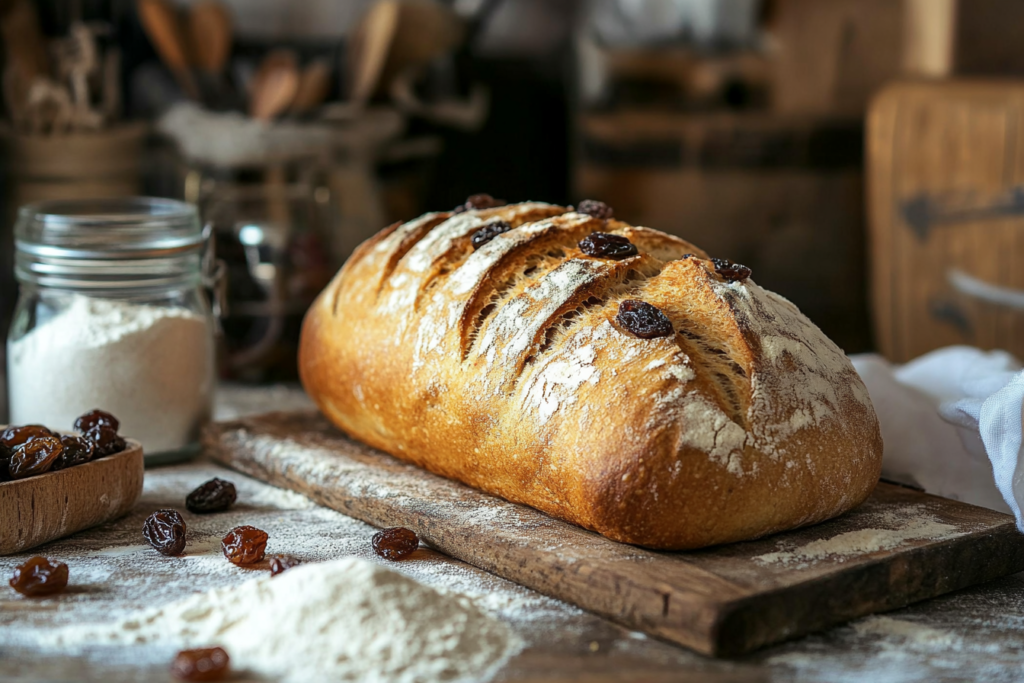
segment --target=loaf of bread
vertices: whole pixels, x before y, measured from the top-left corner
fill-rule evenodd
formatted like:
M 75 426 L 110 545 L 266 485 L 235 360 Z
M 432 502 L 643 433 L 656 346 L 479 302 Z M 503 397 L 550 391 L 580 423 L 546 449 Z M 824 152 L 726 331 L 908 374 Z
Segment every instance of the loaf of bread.
M 869 495 L 879 476 L 883 443 L 866 389 L 845 355 L 789 301 L 756 285 L 745 267 L 712 258 L 683 239 L 615 220 L 605 204 L 584 201 L 577 210 L 537 202 L 502 206 L 479 195 L 456 211 L 435 213 L 389 227 L 360 246 L 309 311 L 303 326 L 299 364 L 303 385 L 327 417 L 351 436 L 408 462 L 624 542 L 660 549 L 690 549 L 752 538 L 825 520 L 856 506 Z

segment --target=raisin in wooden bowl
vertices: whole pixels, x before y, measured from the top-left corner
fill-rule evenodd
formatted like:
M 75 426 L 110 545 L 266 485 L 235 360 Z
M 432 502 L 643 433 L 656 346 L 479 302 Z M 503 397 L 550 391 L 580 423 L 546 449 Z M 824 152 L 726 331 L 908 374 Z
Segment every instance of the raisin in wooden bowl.
M 142 491 L 144 471 L 143 450 L 139 443 L 128 439 L 123 451 L 63 469 L 0 483 L 0 556 L 19 553 L 48 542 L 115 519 L 130 511 Z

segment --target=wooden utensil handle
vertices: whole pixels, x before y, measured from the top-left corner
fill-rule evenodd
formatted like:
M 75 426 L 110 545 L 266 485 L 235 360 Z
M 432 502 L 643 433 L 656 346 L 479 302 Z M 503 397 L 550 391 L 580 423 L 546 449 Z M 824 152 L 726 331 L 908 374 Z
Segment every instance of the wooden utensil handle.
M 958 269 L 953 268 L 947 271 L 947 279 L 950 285 L 957 291 L 968 296 L 993 305 L 1024 311 L 1024 290 L 996 285 L 974 277 Z
M 201 99 L 200 92 L 195 79 L 189 69 L 185 68 L 172 69 L 175 80 L 187 98 L 194 101 L 198 101 Z

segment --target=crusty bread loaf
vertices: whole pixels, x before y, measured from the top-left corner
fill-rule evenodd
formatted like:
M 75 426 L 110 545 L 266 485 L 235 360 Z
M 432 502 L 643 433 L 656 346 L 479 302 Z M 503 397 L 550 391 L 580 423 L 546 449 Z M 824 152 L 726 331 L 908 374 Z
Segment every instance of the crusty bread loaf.
M 360 246 L 310 310 L 304 322 L 299 363 L 303 384 L 327 417 L 352 436 L 404 460 L 622 541 L 655 548 L 689 549 L 751 538 L 828 519 L 857 505 L 869 495 L 879 477 L 882 446 L 877 420 L 864 386 L 845 355 L 790 302 L 747 279 L 726 279 L 703 251 L 679 238 L 603 217 L 601 206 L 587 214 L 543 203 L 524 203 L 502 207 L 427 214 L 410 222 L 391 226 Z M 672 324 L 665 337 L 640 338 L 617 313 L 624 300 L 639 300 L 657 307 Z M 595 231 L 625 236 L 639 252 L 616 259 L 586 255 L 578 243 Z M 475 249 L 472 235 L 499 220 L 496 237 Z

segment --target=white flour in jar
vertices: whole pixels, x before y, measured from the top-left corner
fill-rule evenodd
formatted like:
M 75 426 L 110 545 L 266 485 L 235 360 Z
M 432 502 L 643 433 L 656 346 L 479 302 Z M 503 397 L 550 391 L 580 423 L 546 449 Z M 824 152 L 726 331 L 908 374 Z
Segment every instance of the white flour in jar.
M 212 337 L 205 317 L 181 307 L 164 307 L 74 295 L 66 309 L 8 345 L 8 376 L 11 424 L 39 423 L 58 430 L 71 430 L 76 417 L 97 407 L 113 414 L 121 421 L 120 434 L 141 442 L 147 454 L 175 450 L 198 440 L 198 430 L 209 414 L 214 380 Z

